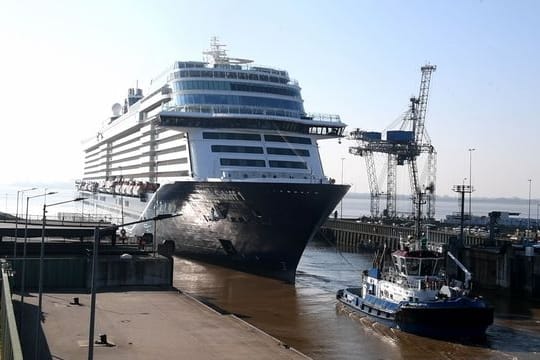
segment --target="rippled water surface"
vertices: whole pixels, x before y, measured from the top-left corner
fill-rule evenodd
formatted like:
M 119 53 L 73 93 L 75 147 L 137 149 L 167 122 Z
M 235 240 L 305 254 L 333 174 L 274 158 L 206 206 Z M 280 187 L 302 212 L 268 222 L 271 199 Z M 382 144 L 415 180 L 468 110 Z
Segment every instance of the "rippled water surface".
M 175 258 L 175 286 L 223 312 L 232 313 L 315 359 L 536 359 L 540 359 L 540 303 L 536 301 L 497 296 L 489 293 L 484 294 L 495 307 L 495 323 L 489 328 L 484 342 L 467 344 L 428 339 L 391 329 L 356 314 L 338 304 L 335 298 L 336 291 L 341 288 L 358 285 L 361 271 L 370 266 L 372 255 L 341 253 L 330 247 L 311 245 L 306 249 L 298 268 L 296 284 L 292 285 L 278 281 L 186 259 Z

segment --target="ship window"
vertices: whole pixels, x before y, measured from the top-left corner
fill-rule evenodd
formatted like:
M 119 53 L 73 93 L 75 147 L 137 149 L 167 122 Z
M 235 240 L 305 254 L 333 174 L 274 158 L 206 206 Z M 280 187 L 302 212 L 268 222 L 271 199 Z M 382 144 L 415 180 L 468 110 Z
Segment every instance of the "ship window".
M 284 155 L 291 155 L 309 157 L 310 155 L 308 150 L 303 149 L 299 149 L 279 148 L 272 148 L 271 147 L 267 148 L 267 154 Z
M 229 133 L 209 132 L 203 132 L 203 139 L 213 139 L 236 140 L 243 140 L 260 141 L 261 139 L 259 134 L 236 133 Z
M 281 168 L 288 168 L 303 169 L 307 169 L 307 164 L 304 162 L 285 161 L 281 161 L 271 160 L 269 162 L 270 167 Z
M 271 135 L 264 135 L 266 141 L 273 142 L 283 142 L 294 143 L 307 144 L 311 144 L 311 139 L 309 138 L 291 136 Z
M 439 273 L 440 269 L 443 264 L 443 262 L 439 260 L 435 260 L 435 264 L 433 274 L 435 275 Z
M 221 152 L 242 153 L 249 153 L 262 154 L 263 152 L 263 148 L 261 147 L 247 146 L 239 146 L 217 145 L 212 145 L 211 147 L 211 151 L 214 152 Z
M 407 275 L 412 276 L 418 276 L 419 274 L 420 266 L 420 259 L 416 258 L 409 258 L 411 259 L 406 259 L 407 269 Z
M 421 263 L 421 271 L 420 275 L 423 276 L 430 276 L 434 274 L 435 262 L 437 261 L 434 259 L 423 259 Z
M 231 90 L 253 92 L 269 93 L 290 96 L 300 96 L 299 90 L 284 87 L 272 86 L 260 85 L 240 83 L 230 83 Z
M 264 160 L 242 159 L 237 159 L 221 158 L 220 160 L 220 164 L 224 166 L 240 166 L 259 167 L 266 167 L 265 161 Z

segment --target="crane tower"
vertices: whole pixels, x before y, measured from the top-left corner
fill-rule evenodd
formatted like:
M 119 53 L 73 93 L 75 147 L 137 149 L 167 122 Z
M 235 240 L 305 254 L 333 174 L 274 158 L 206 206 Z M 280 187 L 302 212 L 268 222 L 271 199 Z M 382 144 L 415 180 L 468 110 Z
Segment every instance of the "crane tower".
M 357 129 L 349 133 L 348 139 L 356 141 L 356 145 L 349 148 L 350 153 L 364 157 L 366 164 L 371 200 L 370 210 L 373 217 L 379 217 L 380 201 L 381 195 L 386 195 L 386 208 L 382 216 L 393 218 L 397 215 L 396 207 L 397 187 L 397 166 L 408 165 L 411 190 L 411 198 L 413 205 L 425 201 L 427 205 L 427 218 L 433 218 L 435 211 L 436 152 L 425 129 L 425 123 L 431 78 L 437 66 L 428 64 L 421 67 L 421 78 L 418 97 L 411 97 L 409 108 L 401 119 L 398 129 L 386 131 L 386 139 L 382 139 L 382 134 L 378 132 L 368 131 Z M 380 191 L 376 175 L 374 153 L 382 153 L 387 155 L 387 181 L 385 194 Z M 427 154 L 427 174 L 425 183 L 421 186 L 418 172 L 417 159 L 422 154 Z M 427 192 L 422 199 L 423 192 Z

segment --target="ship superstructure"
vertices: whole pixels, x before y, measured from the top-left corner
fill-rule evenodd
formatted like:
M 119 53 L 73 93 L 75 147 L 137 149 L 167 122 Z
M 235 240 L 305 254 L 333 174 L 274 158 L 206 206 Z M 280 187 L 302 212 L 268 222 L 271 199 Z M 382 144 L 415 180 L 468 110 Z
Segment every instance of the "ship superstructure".
M 254 272 L 269 274 L 268 265 L 272 270 L 269 275 L 294 281 L 294 271 L 306 243 L 346 192 L 349 186 L 337 185 L 324 175 L 316 140 L 341 137 L 345 127 L 338 116 L 309 115 L 305 112 L 299 86 L 284 70 L 252 65 L 250 60 L 227 57 L 223 47 L 214 39 L 205 61 L 178 61 L 153 81 L 147 96 L 138 88 L 130 89 L 124 104 L 113 104 L 113 115 L 97 136 L 87 143 L 85 154 L 85 173 L 79 189 L 90 194 L 92 205 L 130 218 L 148 217 L 160 213 L 178 212 L 183 216 L 159 222 L 157 237 L 175 242 L 176 251 L 187 255 L 198 256 Z M 149 231 L 141 226 L 133 232 Z M 280 245 L 284 240 L 290 243 Z

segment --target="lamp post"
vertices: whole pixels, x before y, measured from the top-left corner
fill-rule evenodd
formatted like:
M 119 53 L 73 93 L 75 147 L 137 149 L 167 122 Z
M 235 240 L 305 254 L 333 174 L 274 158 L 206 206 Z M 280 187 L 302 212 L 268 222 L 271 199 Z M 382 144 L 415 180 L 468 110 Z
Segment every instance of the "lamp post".
M 94 232 L 94 239 L 92 261 L 91 286 L 91 295 L 90 316 L 89 327 L 88 350 L 88 360 L 93 360 L 94 340 L 95 317 L 96 295 L 96 285 L 95 283 L 98 260 L 98 249 L 101 231 L 106 231 L 111 230 L 116 231 L 119 226 L 117 225 L 107 227 L 103 228 L 95 227 Z M 126 226 L 133 225 L 149 221 L 156 221 L 170 218 L 182 215 L 180 214 L 161 214 L 148 219 L 144 219 L 121 225 Z
M 529 184 L 528 209 L 528 222 L 527 229 L 530 230 L 530 223 L 531 205 L 531 186 L 532 180 L 530 179 L 528 179 Z
M 34 187 L 32 188 L 31 188 L 20 190 L 17 191 L 16 201 L 15 228 L 15 235 L 13 251 L 13 257 L 15 260 L 16 256 L 17 245 L 18 233 L 18 217 L 19 197 L 19 193 L 21 193 L 21 197 L 25 196 L 24 195 L 24 192 L 35 190 L 38 188 Z
M 40 336 L 39 332 L 42 308 L 43 279 L 43 272 L 44 250 L 45 225 L 46 223 L 46 208 L 49 207 L 72 202 L 80 201 L 86 198 L 80 197 L 74 199 L 55 203 L 49 204 L 43 204 L 42 231 L 42 235 L 40 248 L 39 269 L 38 296 L 38 306 L 36 320 L 35 348 L 35 358 L 38 359 L 39 350 L 39 340 Z
M 469 153 L 469 184 L 471 192 L 470 190 L 469 194 L 469 216 L 472 216 L 471 203 L 472 205 L 472 152 L 476 150 L 475 148 L 470 148 L 468 149 Z
M 20 318 L 20 331 L 21 333 L 24 322 L 22 321 L 23 317 L 24 302 L 25 286 L 25 277 L 27 246 L 27 240 L 28 220 L 28 216 L 29 200 L 33 198 L 56 194 L 58 192 L 45 192 L 47 193 L 31 196 L 26 196 L 26 204 L 25 227 L 24 236 L 23 251 L 23 255 L 21 277 L 21 295 Z
M 341 157 L 341 183 L 343 186 L 344 178 L 343 176 L 344 172 L 344 162 L 345 158 L 343 157 Z M 343 197 L 340 202 L 340 219 L 343 219 Z
M 120 187 L 120 192 L 121 210 L 121 222 L 123 225 L 124 221 L 124 206 L 123 195 L 123 191 L 122 191 L 124 179 L 123 178 L 122 171 L 122 167 L 119 167 L 120 175 L 121 186 Z
M 537 203 L 537 207 L 536 220 L 536 229 L 538 233 L 539 225 L 539 217 L 540 203 Z

